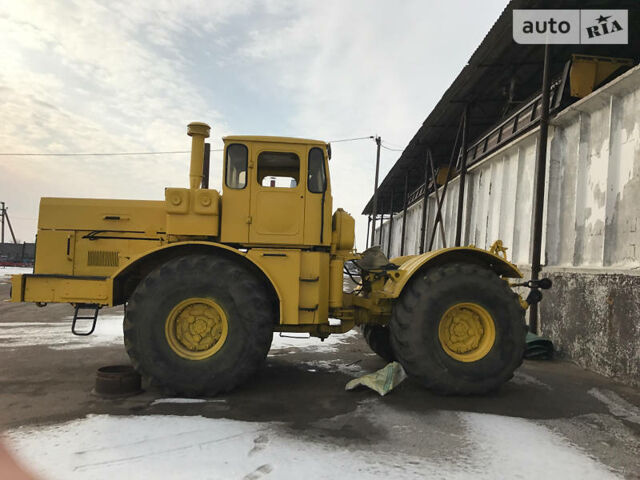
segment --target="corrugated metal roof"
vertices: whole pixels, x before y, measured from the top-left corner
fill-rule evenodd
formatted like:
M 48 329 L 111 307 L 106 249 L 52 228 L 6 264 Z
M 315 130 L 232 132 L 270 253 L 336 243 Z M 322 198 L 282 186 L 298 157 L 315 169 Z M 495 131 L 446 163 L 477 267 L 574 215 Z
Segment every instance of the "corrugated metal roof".
M 552 9 L 560 7 L 564 9 L 629 9 L 629 45 L 553 45 L 550 52 L 552 78 L 560 75 L 566 63 L 574 53 L 604 56 L 633 58 L 636 64 L 640 57 L 640 2 L 636 0 L 565 0 L 561 2 L 549 0 L 511 0 L 459 74 L 417 131 L 379 187 L 378 196 L 378 213 L 388 213 L 391 197 L 396 211 L 402 208 L 405 176 L 409 172 L 409 192 L 413 191 L 424 183 L 424 172 L 427 147 L 431 149 L 436 165 L 444 165 L 448 163 L 465 104 L 469 104 L 468 144 L 471 144 L 507 116 L 526 100 L 540 91 L 544 49 L 544 45 L 521 45 L 514 42 L 512 36 L 512 9 Z M 368 214 L 372 212 L 372 197 L 361 213 Z

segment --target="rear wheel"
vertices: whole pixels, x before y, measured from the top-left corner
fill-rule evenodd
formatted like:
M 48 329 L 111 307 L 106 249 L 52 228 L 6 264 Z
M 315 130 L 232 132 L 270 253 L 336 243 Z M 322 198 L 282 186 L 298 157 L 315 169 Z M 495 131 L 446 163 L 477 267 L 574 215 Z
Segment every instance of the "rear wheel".
M 391 345 L 389 328 L 385 325 L 366 325 L 362 328 L 362 332 L 365 339 L 371 350 L 387 362 L 391 362 L 395 360 L 395 356 Z
M 198 395 L 212 395 L 230 390 L 243 382 L 256 371 L 265 359 L 271 344 L 275 309 L 265 285 L 246 267 L 231 259 L 207 255 L 189 255 L 168 261 L 149 274 L 136 289 L 129 300 L 124 323 L 125 346 L 135 368 L 152 383 L 164 386 L 175 393 Z
M 393 310 L 390 325 L 392 349 L 407 373 L 425 386 L 441 394 L 478 394 L 494 390 L 511 378 L 516 368 L 521 364 L 525 346 L 526 327 L 524 321 L 524 311 L 519 304 L 517 295 L 493 271 L 479 265 L 458 263 L 435 268 L 415 279 L 408 285 Z

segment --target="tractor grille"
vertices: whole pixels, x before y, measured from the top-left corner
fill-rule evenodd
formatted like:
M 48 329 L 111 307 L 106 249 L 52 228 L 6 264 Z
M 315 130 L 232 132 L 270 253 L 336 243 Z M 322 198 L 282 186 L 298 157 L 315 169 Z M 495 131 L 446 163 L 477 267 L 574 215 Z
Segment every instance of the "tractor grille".
M 111 251 L 89 250 L 88 253 L 88 266 L 100 266 L 117 267 L 119 264 L 118 251 Z

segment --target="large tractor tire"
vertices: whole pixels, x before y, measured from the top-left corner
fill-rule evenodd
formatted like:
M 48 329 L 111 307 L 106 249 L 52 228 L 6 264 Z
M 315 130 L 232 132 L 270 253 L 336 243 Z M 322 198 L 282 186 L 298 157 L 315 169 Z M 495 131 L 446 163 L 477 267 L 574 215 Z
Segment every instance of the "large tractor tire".
M 362 329 L 363 336 L 371 350 L 387 362 L 391 362 L 396 359 L 391 345 L 390 334 L 388 326 L 378 325 L 365 325 Z
M 196 395 L 213 395 L 233 389 L 255 373 L 264 361 L 271 345 L 276 308 L 265 285 L 252 271 L 233 259 L 209 255 L 194 254 L 170 260 L 152 271 L 139 285 L 130 298 L 127 306 L 124 324 L 125 346 L 134 367 L 150 382 L 176 394 Z
M 524 320 L 524 313 L 517 296 L 497 274 L 484 266 L 455 263 L 431 269 L 414 279 L 405 289 L 393 310 L 390 325 L 392 347 L 398 360 L 410 376 L 437 393 L 448 395 L 482 394 L 496 389 L 511 378 L 522 362 L 525 345 L 526 328 Z

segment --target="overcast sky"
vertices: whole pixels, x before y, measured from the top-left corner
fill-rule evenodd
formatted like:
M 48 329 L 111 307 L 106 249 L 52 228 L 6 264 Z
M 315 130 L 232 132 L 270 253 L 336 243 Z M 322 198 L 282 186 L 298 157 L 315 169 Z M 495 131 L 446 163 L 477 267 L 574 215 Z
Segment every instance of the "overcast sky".
M 221 137 L 228 134 L 254 134 L 295 136 L 331 140 L 379 134 L 388 146 L 404 148 L 506 6 L 506 0 L 390 1 L 282 1 L 218 0 L 194 2 L 187 8 L 174 1 L 132 2 L 79 0 L 37 1 L 0 0 L 0 44 L 2 48 L 0 75 L 0 151 L 43 153 L 189 150 L 186 126 L 190 121 L 205 121 L 212 126 L 212 148 L 221 148 Z M 149 199 L 163 199 L 164 186 L 188 187 L 188 153 L 160 156 L 110 157 L 28 157 L 0 156 L 0 200 L 5 201 L 19 240 L 33 241 L 40 196 Z M 375 143 L 370 140 L 334 144 L 331 165 L 334 207 L 343 207 L 357 218 L 358 247 L 364 247 L 367 220 L 359 214 L 372 193 L 375 162 Z M 221 153 L 212 154 L 212 187 L 220 188 Z M 381 165 L 383 178 L 400 154 L 383 149 Z

